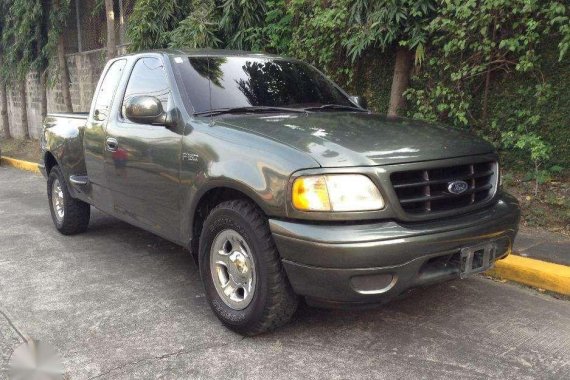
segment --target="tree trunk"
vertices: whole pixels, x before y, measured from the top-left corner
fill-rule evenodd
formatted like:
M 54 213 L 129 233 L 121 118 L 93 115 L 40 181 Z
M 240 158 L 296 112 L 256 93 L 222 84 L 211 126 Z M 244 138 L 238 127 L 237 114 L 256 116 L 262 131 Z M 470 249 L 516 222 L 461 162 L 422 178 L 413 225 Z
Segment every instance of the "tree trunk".
M 123 0 L 119 0 L 119 44 L 121 45 L 125 44 L 125 36 L 126 32 L 125 27 L 125 18 L 124 11 Z
M 47 74 L 46 70 L 44 70 L 39 73 L 40 99 L 40 112 L 42 121 L 42 123 L 45 118 L 47 114 Z
M 114 2 L 113 0 L 105 0 L 105 4 L 107 27 L 107 59 L 111 59 L 115 57 L 116 51 L 115 25 Z
M 413 63 L 413 59 L 412 52 L 406 48 L 402 47 L 397 48 L 392 85 L 391 88 L 390 102 L 388 112 L 388 116 L 397 116 L 399 111 L 405 107 L 405 101 L 403 94 L 406 90 L 408 88 L 410 76 Z
M 58 63 L 60 71 L 60 75 L 61 89 L 64 102 L 67 112 L 73 112 L 72 101 L 71 103 L 70 85 L 69 74 L 66 60 L 65 55 L 65 51 L 64 38 L 61 34 L 58 39 L 57 50 L 58 59 Z
M 8 107 L 7 96 L 6 85 L 3 81 L 0 85 L 1 109 L 1 120 L 5 138 L 11 138 L 11 136 L 8 115 Z
M 0 119 L 1 121 L 5 139 L 11 138 L 11 135 L 8 114 L 8 109 L 7 92 L 6 83 L 0 78 L 0 91 L 1 111 L 0 109 L 1 117 Z M 3 64 L 3 59 L 0 55 L 0 68 Z
M 29 139 L 30 137 L 28 122 L 27 113 L 27 99 L 26 82 L 26 78 L 24 77 L 19 84 L 20 105 L 21 109 L 21 116 L 20 121 L 22 125 L 24 132 L 24 138 Z

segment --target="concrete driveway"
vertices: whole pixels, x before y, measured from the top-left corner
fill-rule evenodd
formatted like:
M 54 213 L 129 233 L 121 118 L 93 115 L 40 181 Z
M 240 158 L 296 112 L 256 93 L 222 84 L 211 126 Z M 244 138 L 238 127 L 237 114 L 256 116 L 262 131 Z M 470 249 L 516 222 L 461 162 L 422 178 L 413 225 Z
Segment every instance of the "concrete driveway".
M 71 378 L 220 378 L 305 378 L 448 378 L 570 379 L 570 302 L 561 300 L 510 284 L 499 283 L 480 277 L 448 283 L 414 292 L 406 299 L 370 311 L 328 311 L 304 307 L 297 314 L 292 323 L 276 332 L 253 338 L 243 338 L 223 328 L 207 306 L 197 268 L 185 250 L 151 234 L 93 210 L 89 232 L 72 238 L 59 235 L 53 227 L 47 206 L 44 179 L 38 175 L 0 166 L 0 312 L 0 342 L 1 360 L 5 363 L 21 338 L 16 331 L 49 344 L 57 349 Z

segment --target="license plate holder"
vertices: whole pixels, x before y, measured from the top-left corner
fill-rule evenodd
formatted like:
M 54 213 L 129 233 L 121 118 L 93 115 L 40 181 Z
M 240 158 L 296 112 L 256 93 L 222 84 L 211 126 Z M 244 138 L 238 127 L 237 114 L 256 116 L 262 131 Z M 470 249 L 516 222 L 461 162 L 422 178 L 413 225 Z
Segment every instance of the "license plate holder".
M 497 248 L 497 244 L 494 242 L 488 242 L 474 246 L 462 248 L 460 252 L 460 278 L 465 278 L 475 274 L 483 272 L 491 268 L 494 264 L 496 258 Z

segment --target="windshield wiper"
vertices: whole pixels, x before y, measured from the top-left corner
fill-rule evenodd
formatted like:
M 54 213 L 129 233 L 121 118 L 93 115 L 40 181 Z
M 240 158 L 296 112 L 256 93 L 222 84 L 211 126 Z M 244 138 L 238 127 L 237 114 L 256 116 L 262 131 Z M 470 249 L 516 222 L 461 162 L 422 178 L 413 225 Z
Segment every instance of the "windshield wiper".
M 192 115 L 197 116 L 212 116 L 224 114 L 254 113 L 275 112 L 283 112 L 306 113 L 305 109 L 295 108 L 280 107 L 266 106 L 248 106 L 244 107 L 240 107 L 226 108 L 216 109 L 205 111 L 197 112 Z
M 305 111 L 315 111 L 331 109 L 346 110 L 356 111 L 361 112 L 368 112 L 367 110 L 353 106 L 344 105 L 336 104 L 323 104 L 325 105 L 309 107 L 304 108 Z

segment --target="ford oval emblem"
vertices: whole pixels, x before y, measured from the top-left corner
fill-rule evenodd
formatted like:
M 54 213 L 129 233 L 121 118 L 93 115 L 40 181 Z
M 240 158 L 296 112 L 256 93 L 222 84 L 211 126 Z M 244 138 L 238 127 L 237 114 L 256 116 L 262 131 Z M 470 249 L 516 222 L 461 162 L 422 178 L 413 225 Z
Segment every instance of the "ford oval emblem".
M 455 181 L 449 182 L 447 188 L 450 193 L 458 195 L 463 193 L 467 190 L 469 186 L 467 182 L 461 180 L 457 180 Z

